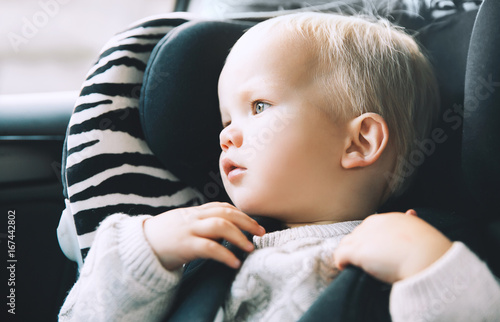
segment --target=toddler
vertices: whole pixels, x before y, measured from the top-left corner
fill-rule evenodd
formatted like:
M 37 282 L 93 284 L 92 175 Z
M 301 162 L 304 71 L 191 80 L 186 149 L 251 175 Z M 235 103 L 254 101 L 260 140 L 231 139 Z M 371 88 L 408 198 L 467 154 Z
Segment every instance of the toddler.
M 215 203 L 169 211 L 160 215 L 131 217 L 121 214 L 112 215 L 102 223 L 77 281 L 61 310 L 60 320 L 125 321 L 160 321 L 172 308 L 184 264 L 199 258 L 214 259 L 238 270 L 220 317 L 228 321 L 294 321 L 300 318 L 341 269 L 350 264 L 357 265 L 380 280 L 394 284 L 391 296 L 391 316 L 394 321 L 427 320 L 455 320 L 458 311 L 467 321 L 479 317 L 463 315 L 463 306 L 481 305 L 475 313 L 485 317 L 498 315 L 499 287 L 485 265 L 461 243 L 454 243 L 417 217 L 414 211 L 370 216 L 391 197 L 401 192 L 408 181 L 403 174 L 402 164 L 414 148 L 413 144 L 427 136 L 438 111 L 437 86 L 429 63 L 413 39 L 385 21 L 371 21 L 367 18 L 315 13 L 303 13 L 275 18 L 256 25 L 243 35 L 230 52 L 219 79 L 220 110 L 224 127 L 220 135 L 220 167 L 223 183 L 234 205 Z M 466 278 L 467 290 L 453 292 L 454 300 L 440 302 L 440 311 L 431 309 L 456 276 L 485 276 L 476 285 Z M 258 215 L 280 220 L 288 228 L 269 233 L 248 215 Z M 222 238 L 250 254 L 243 263 L 219 242 Z M 485 301 L 471 302 L 470 288 L 489 293 Z M 241 229 L 255 235 L 251 243 Z

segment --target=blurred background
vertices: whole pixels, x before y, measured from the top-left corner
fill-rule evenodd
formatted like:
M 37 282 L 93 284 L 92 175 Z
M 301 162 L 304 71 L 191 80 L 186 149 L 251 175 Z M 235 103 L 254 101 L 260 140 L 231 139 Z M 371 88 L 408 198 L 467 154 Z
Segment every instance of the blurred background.
M 122 30 L 135 21 L 150 15 L 154 15 L 174 11 L 174 0 L 58 0 L 0 0 L 0 94 L 9 94 L 68 91 L 79 90 L 86 73 L 96 58 L 101 47 L 116 33 Z

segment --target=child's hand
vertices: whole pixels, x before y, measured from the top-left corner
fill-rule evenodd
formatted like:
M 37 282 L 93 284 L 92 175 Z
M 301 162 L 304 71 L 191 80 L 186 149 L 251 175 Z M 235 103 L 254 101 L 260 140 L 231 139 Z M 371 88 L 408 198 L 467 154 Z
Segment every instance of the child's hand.
M 426 268 L 442 256 L 451 246 L 452 242 L 436 229 L 417 216 L 415 210 L 409 210 L 405 213 L 394 213 L 374 215 L 368 217 L 348 235 L 342 239 L 334 254 L 337 267 L 341 270 L 350 264 L 360 267 L 369 274 L 382 281 L 389 283 L 393 283 L 411 276 Z
M 240 266 L 240 262 L 233 253 L 216 241 L 224 239 L 245 251 L 249 252 L 253 250 L 254 246 L 239 229 L 260 236 L 266 232 L 257 222 L 230 204 L 213 202 L 196 207 L 174 209 L 146 220 L 144 224 L 144 233 L 153 250 L 164 267 L 169 270 L 175 270 L 190 261 L 200 258 L 210 258 L 221 262 L 236 269 Z

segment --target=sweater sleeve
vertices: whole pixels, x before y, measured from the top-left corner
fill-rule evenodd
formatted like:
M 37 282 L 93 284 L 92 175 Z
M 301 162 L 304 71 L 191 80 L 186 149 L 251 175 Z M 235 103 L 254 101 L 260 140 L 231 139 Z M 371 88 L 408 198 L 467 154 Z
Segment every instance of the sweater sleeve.
M 430 266 L 418 274 L 394 284 L 390 296 L 390 312 L 393 322 L 409 321 L 500 321 L 500 281 L 495 278 L 485 263 L 481 260 L 461 242 L 454 242 L 451 248 L 443 256 Z
M 78 279 L 66 299 L 59 313 L 59 321 L 156 321 L 161 320 L 168 310 L 174 298 L 176 287 L 180 279 L 182 269 L 172 272 L 164 269 L 149 245 L 144 235 L 142 227 L 144 222 L 149 216 L 130 217 L 122 214 L 117 214 L 109 217 L 101 223 L 92 246 L 82 268 Z

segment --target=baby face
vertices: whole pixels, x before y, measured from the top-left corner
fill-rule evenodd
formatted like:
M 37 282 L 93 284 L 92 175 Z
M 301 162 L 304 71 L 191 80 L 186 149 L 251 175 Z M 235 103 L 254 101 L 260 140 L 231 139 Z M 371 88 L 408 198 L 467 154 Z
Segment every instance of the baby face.
M 247 214 L 269 216 L 290 223 L 318 222 L 330 219 L 329 204 L 340 185 L 340 160 L 346 141 L 346 128 L 334 122 L 324 111 L 326 102 L 325 95 L 313 76 L 316 65 L 313 54 L 304 41 L 293 40 L 278 30 L 263 33 L 252 29 L 235 45 L 220 76 L 219 85 L 220 107 L 224 128 L 220 134 L 220 143 L 222 150 L 220 158 L 220 168 L 224 186 L 235 205 Z

